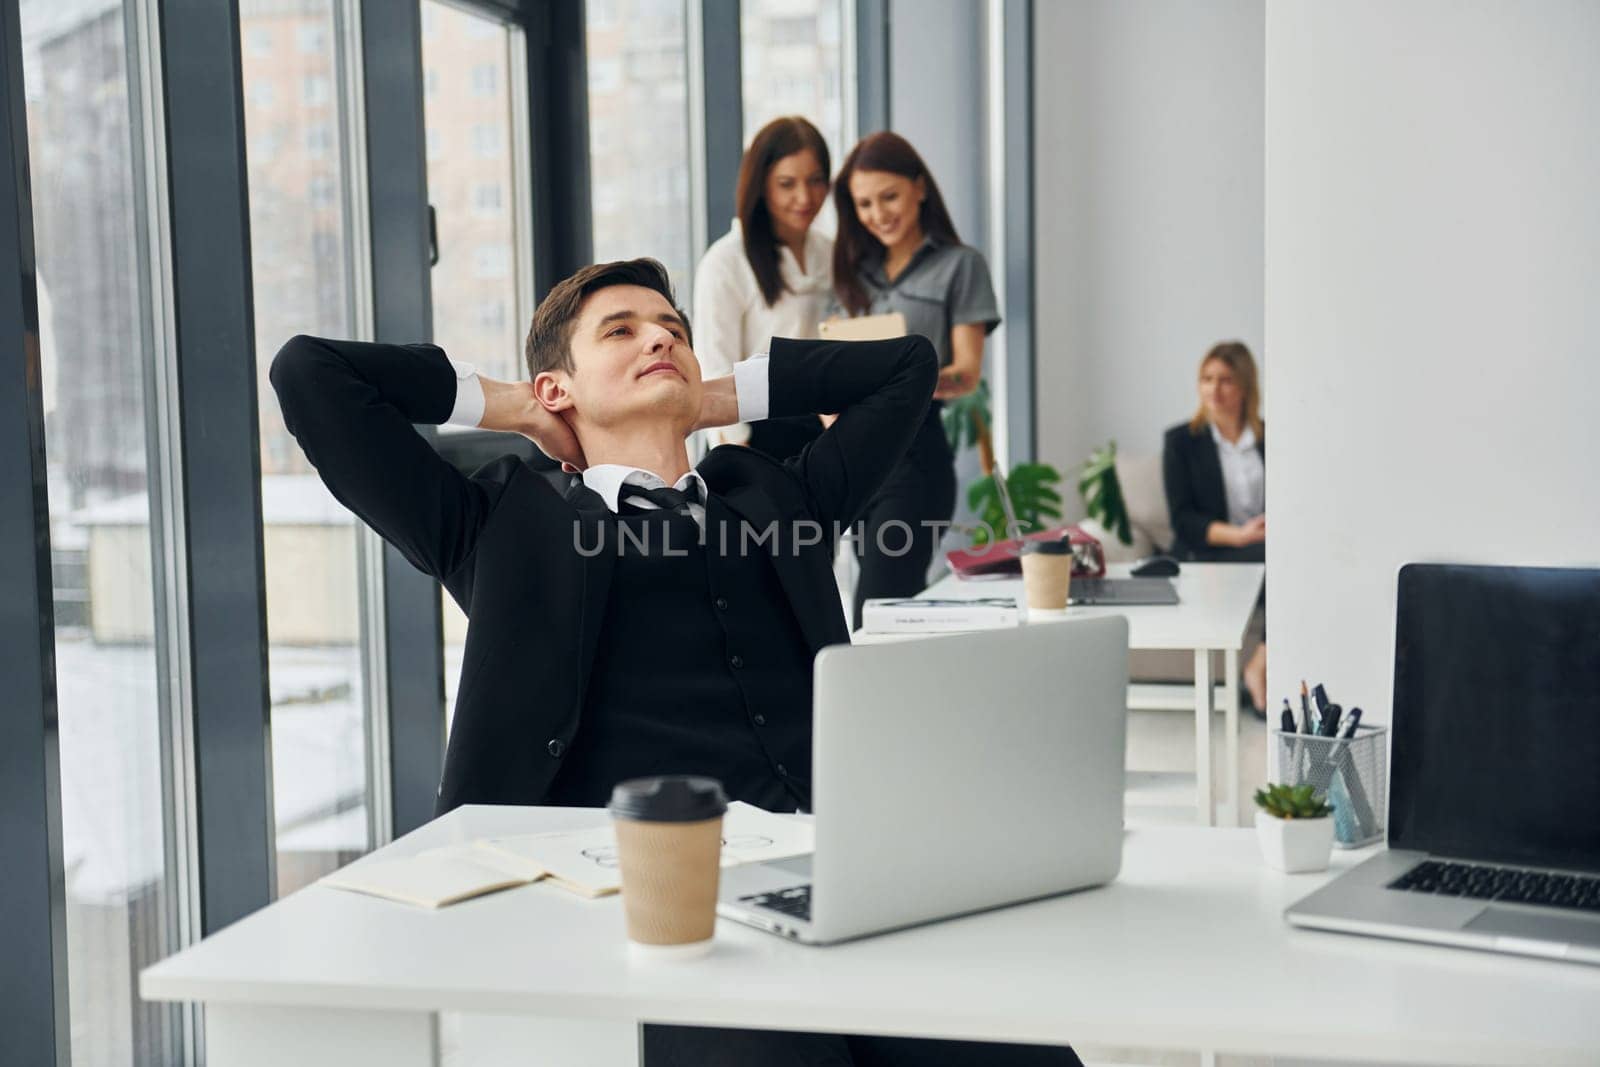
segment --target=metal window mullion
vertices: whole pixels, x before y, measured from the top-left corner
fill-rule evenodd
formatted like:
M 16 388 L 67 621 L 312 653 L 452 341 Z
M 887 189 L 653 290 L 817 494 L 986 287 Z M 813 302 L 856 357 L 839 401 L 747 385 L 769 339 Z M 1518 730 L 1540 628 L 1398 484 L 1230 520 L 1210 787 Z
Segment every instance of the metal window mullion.
M 1035 373 L 1036 364 L 1034 219 L 1033 0 L 1002 0 L 1003 125 L 1004 190 L 1003 253 L 1005 340 L 1004 398 L 1006 455 L 1010 464 L 1033 460 L 1036 452 Z
M 369 341 L 375 337 L 371 263 L 372 254 L 362 50 L 360 36 L 361 0 L 335 0 L 332 11 L 340 106 L 338 110 L 343 183 L 342 203 L 346 237 L 346 276 L 351 337 Z M 383 579 L 383 542 L 371 528 L 360 522 L 355 523 L 356 573 L 366 789 L 367 847 L 379 848 L 393 839 L 392 754 L 390 729 L 389 668 L 383 625 L 386 609 L 386 592 Z
M 209 934 L 271 901 L 276 884 L 262 519 L 246 165 L 237 7 L 203 0 L 157 0 L 157 40 L 165 132 L 176 368 L 177 451 L 180 461 L 190 665 L 202 934 Z
M 418 3 L 394 5 L 363 4 L 358 16 L 369 232 L 373 339 L 399 343 L 425 341 L 432 337 L 431 280 L 427 241 L 427 200 L 421 47 L 421 11 Z M 374 667 L 388 713 L 373 733 L 373 768 L 389 768 L 382 782 L 373 782 L 374 797 L 387 795 L 388 833 L 399 836 L 430 820 L 444 753 L 444 688 L 441 603 L 438 583 L 414 569 L 393 547 L 370 538 L 364 604 Z
M 891 127 L 889 18 L 891 0 L 854 0 L 854 54 L 856 105 L 856 134 L 857 138 Z
M 838 157 L 833 162 L 836 168 L 843 160 L 844 156 L 859 139 L 860 115 L 859 107 L 860 93 L 858 78 L 859 51 L 858 46 L 858 0 L 840 0 L 840 71 L 842 82 L 840 89 L 840 103 L 841 123 Z
M 692 263 L 696 261 L 710 243 L 713 227 L 718 234 L 735 213 L 734 196 L 743 143 L 740 0 L 687 0 L 687 62 L 690 142 Z M 678 288 L 686 290 L 691 279 L 682 279 Z
M 512 126 L 512 195 L 511 212 L 514 226 L 516 295 L 516 322 L 530 322 L 536 305 L 535 278 L 538 251 L 535 245 L 535 231 L 531 208 L 533 200 L 533 170 L 537 165 L 550 165 L 551 161 L 536 161 L 533 157 L 527 35 L 520 24 L 507 25 L 507 87 L 510 94 L 510 118 Z
M 547 293 L 552 286 L 593 259 L 584 0 L 551 0 L 533 7 L 522 19 L 527 52 L 527 90 L 531 194 L 529 212 L 534 254 L 533 279 L 535 295 Z
M 19 1063 L 65 1066 L 70 1058 L 69 998 L 57 708 L 54 668 L 54 628 L 39 328 L 19 7 L 0 3 L 0 349 L 21 356 L 0 362 L 0 585 L 7 593 L 0 601 L 0 811 L 0 849 L 11 871 L 0 883 L 0 1000 L 7 1012 L 6 1047 Z
M 129 13 L 129 39 L 135 55 L 132 144 L 138 157 L 134 174 L 137 243 L 142 253 L 140 295 L 148 312 L 145 394 L 153 410 L 146 415 L 149 428 L 152 597 L 157 650 L 164 856 L 169 953 L 199 940 L 202 931 L 201 879 L 190 623 L 188 608 L 187 537 L 181 495 L 183 476 L 174 319 L 170 203 L 165 179 L 166 147 L 158 24 L 154 0 L 132 0 Z M 203 1037 L 200 1010 L 196 1005 L 171 1006 L 177 1013 L 183 1064 L 202 1061 Z

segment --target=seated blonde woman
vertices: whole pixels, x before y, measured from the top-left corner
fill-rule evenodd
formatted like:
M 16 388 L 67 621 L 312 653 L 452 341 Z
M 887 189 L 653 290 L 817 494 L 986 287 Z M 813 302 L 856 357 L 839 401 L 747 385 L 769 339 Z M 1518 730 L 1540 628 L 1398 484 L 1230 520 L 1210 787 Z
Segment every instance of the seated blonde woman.
M 1197 386 L 1200 404 L 1192 418 L 1166 431 L 1163 450 L 1163 478 L 1175 535 L 1173 554 L 1184 559 L 1231 562 L 1263 562 L 1266 536 L 1264 485 L 1264 425 L 1260 416 L 1260 396 L 1256 364 L 1248 348 L 1239 341 L 1217 343 L 1201 360 Z M 1258 715 L 1263 715 L 1266 704 L 1266 655 L 1263 593 L 1246 639 L 1243 682 Z

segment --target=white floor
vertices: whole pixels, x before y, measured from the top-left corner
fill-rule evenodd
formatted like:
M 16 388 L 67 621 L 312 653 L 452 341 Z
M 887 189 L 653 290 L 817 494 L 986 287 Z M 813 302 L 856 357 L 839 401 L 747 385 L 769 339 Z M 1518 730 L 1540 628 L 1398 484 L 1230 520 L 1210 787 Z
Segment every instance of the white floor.
M 1130 824 L 1193 824 L 1196 820 L 1194 801 L 1194 717 L 1191 711 L 1129 711 L 1127 756 L 1128 780 L 1127 817 Z M 1267 780 L 1267 724 L 1245 712 L 1240 715 L 1239 781 L 1233 784 L 1240 826 L 1253 825 L 1252 794 Z M 1229 785 L 1225 780 L 1224 717 L 1219 713 L 1212 718 L 1213 780 L 1219 802 L 1226 798 Z

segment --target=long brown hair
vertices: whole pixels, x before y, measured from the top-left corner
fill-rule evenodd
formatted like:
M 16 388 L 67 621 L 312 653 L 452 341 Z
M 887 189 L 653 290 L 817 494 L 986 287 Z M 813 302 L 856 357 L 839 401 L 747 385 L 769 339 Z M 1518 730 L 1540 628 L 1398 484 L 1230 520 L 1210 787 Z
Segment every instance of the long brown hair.
M 1241 421 L 1251 429 L 1259 442 L 1264 442 L 1264 425 L 1260 415 L 1260 394 L 1257 367 L 1250 350 L 1243 342 L 1229 341 L 1215 344 L 1202 359 L 1197 372 L 1197 378 L 1204 373 L 1205 365 L 1214 360 L 1221 362 L 1230 370 L 1243 393 L 1243 403 L 1241 409 Z M 1198 433 L 1205 428 L 1209 420 L 1203 400 L 1189 423 L 1191 432 Z
M 833 266 L 835 293 L 840 303 L 850 315 L 863 314 L 870 306 L 870 299 L 860 278 L 861 268 L 869 256 L 882 251 L 883 246 L 859 221 L 849 187 L 850 178 L 857 170 L 893 173 L 911 180 L 924 179 L 925 195 L 919 211 L 919 222 L 923 234 L 942 244 L 956 244 L 960 242 L 937 185 L 922 158 L 904 137 L 888 131 L 881 131 L 862 139 L 847 156 L 833 185 L 838 229 L 834 247 Z
M 830 157 L 824 138 L 813 124 L 798 115 L 773 119 L 757 133 L 742 158 L 735 194 L 745 253 L 765 302 L 770 307 L 778 300 L 785 288 L 780 272 L 777 240 L 765 195 L 769 172 L 781 159 L 809 149 L 814 153 L 826 178 L 830 168 Z

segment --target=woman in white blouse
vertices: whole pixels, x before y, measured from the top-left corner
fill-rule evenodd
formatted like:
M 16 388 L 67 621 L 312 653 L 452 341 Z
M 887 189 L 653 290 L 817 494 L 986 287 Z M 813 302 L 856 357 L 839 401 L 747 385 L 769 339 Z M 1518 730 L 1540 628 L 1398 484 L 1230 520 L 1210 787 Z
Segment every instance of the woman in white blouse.
M 831 290 L 832 240 L 812 230 L 812 223 L 828 197 L 830 160 L 824 138 L 810 122 L 797 116 L 774 119 L 756 134 L 742 159 L 736 192 L 737 216 L 729 233 L 712 244 L 701 261 L 695 278 L 693 312 L 696 353 L 706 380 L 730 373 L 734 363 L 767 351 L 771 337 L 814 338 Z M 747 444 L 781 460 L 796 454 L 821 431 L 816 418 L 769 420 L 708 431 L 708 444 Z

